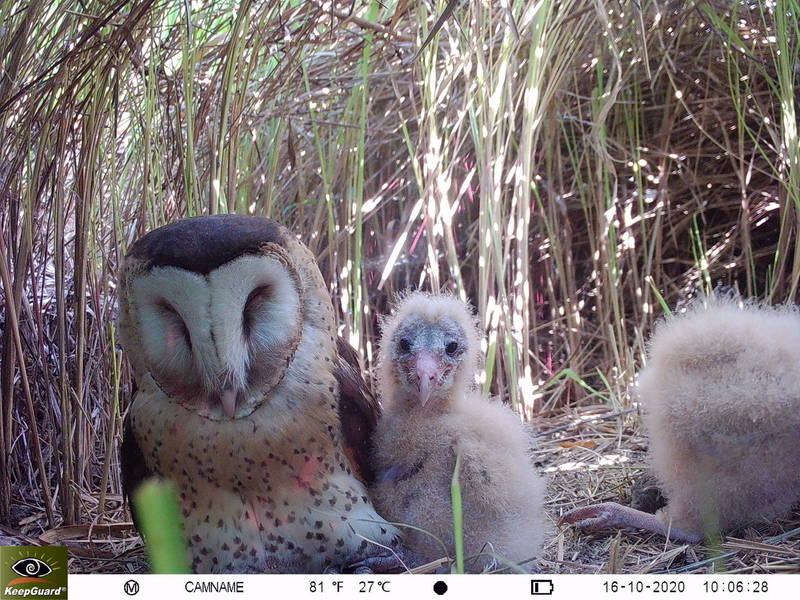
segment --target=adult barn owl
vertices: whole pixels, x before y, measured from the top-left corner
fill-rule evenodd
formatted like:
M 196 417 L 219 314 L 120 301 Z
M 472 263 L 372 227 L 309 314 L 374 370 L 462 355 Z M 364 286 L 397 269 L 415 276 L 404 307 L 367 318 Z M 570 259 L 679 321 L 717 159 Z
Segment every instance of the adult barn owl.
M 340 362 L 331 301 L 313 255 L 288 230 L 266 217 L 222 215 L 184 219 L 154 230 L 135 242 L 127 255 L 121 277 L 119 323 L 122 343 L 132 366 L 138 388 L 125 424 L 121 466 L 127 495 L 148 475 L 172 479 L 177 485 L 195 572 L 322 572 L 382 553 L 396 541 L 397 530 L 377 515 L 365 490 L 369 471 L 368 442 L 377 417 L 377 405 L 359 382 L 360 372 Z

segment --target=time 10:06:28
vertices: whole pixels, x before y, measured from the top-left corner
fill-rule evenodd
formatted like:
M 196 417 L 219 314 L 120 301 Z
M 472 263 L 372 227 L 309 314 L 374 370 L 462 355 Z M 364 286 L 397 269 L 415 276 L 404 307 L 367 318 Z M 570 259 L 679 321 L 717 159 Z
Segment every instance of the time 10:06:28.
M 768 581 L 744 581 L 740 580 L 734 581 L 733 580 L 720 582 L 721 581 L 705 581 L 703 585 L 706 592 L 715 593 L 719 592 L 738 593 L 746 592 L 757 593 L 764 593 L 768 592 Z

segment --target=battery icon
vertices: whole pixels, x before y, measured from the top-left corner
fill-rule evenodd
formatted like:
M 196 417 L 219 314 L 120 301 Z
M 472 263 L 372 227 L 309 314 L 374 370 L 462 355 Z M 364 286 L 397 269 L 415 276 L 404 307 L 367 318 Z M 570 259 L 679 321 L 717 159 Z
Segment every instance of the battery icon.
M 531 580 L 531 595 L 553 595 L 554 585 L 552 580 Z

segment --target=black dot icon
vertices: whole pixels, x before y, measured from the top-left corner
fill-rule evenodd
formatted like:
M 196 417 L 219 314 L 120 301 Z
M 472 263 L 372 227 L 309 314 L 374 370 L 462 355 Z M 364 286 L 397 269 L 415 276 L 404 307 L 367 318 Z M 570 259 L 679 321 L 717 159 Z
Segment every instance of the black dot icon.
M 437 581 L 433 587 L 433 591 L 438 595 L 443 595 L 447 592 L 448 588 L 447 584 L 443 581 Z

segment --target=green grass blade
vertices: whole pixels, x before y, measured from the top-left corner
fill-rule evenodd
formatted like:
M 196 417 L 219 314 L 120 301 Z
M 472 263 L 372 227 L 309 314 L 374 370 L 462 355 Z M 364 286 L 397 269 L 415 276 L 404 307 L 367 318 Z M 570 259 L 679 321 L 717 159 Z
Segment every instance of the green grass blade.
M 142 484 L 134 494 L 134 502 L 140 521 L 142 536 L 146 544 L 152 572 L 156 574 L 182 574 L 191 572 L 183 529 L 183 522 L 177 500 L 177 493 L 174 484 L 153 480 L 149 480 Z
M 460 452 L 456 457 L 456 461 L 451 483 L 451 497 L 453 516 L 453 521 L 455 545 L 455 573 L 464 574 L 463 519 L 463 511 L 461 490 L 459 478 L 461 459 Z

